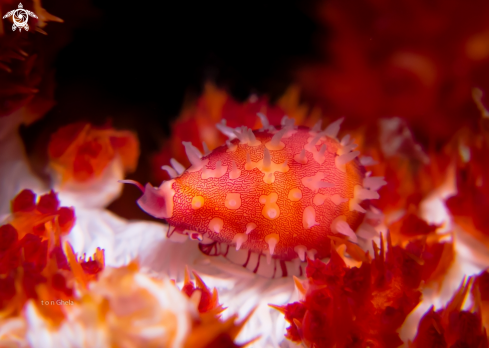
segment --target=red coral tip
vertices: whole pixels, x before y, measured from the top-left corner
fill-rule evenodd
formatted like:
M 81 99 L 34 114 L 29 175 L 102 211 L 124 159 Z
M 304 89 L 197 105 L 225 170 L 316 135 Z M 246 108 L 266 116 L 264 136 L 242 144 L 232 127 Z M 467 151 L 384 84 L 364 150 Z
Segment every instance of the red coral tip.
M 12 225 L 8 224 L 6 225 L 0 226 L 0 251 L 5 251 L 7 250 L 18 241 L 18 232 Z
M 68 232 L 72 227 L 75 222 L 75 217 L 74 208 L 62 207 L 58 210 L 58 222 L 60 227 L 63 232 Z
M 88 274 L 93 275 L 97 274 L 103 270 L 103 268 L 98 262 L 93 260 L 88 260 L 90 261 L 81 262 L 81 264 L 80 264 L 84 272 Z
M 73 290 L 67 287 L 66 284 L 66 280 L 64 276 L 61 274 L 58 273 L 54 274 L 51 280 L 53 288 L 64 293 L 68 296 L 72 296 Z
M 28 212 L 34 210 L 36 206 L 36 196 L 31 190 L 25 189 L 24 189 L 14 198 L 11 204 L 11 209 L 13 213 L 20 212 Z
M 57 246 L 53 248 L 53 249 L 50 253 L 50 258 L 54 257 L 57 263 L 58 270 L 59 269 L 70 270 L 66 256 L 60 246 Z
M 55 214 L 57 211 L 59 206 L 59 202 L 57 196 L 55 192 L 51 190 L 48 194 L 41 196 L 39 201 L 37 205 L 37 210 L 40 212 L 44 214 Z

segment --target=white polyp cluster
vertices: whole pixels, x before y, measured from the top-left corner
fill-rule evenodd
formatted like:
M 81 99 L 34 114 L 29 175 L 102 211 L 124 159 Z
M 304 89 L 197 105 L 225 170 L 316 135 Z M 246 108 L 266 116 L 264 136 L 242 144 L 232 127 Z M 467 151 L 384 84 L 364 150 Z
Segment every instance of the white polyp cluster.
M 164 165 L 160 168 L 164 170 L 165 170 L 172 179 L 178 176 L 177 172 L 171 167 L 167 165 Z
M 364 222 L 357 228 L 356 235 L 361 238 L 368 240 L 375 238 L 379 236 L 379 233 L 371 224 Z
M 262 211 L 262 215 L 266 218 L 270 220 L 274 220 L 280 216 L 280 210 L 278 205 L 276 204 L 278 197 L 277 193 L 273 192 L 268 195 L 269 196 L 265 195 L 260 196 L 259 201 L 259 203 L 264 205 L 264 207 Z
M 198 171 L 204 167 L 208 162 L 209 161 L 208 159 L 202 160 L 202 155 L 198 149 L 191 144 L 191 142 L 182 142 L 185 148 L 186 154 L 191 164 L 191 167 L 186 170 L 189 172 L 193 172 Z
M 321 130 L 322 121 L 321 119 L 317 121 L 314 126 L 310 129 L 310 133 L 314 133 L 322 131 Z
M 171 158 L 170 161 L 171 167 L 167 165 L 162 166 L 162 169 L 167 171 L 167 172 L 172 179 L 182 174 L 185 170 L 184 166 L 179 163 L 178 161 L 173 158 Z
M 269 171 L 271 166 L 271 156 L 269 151 L 266 147 L 264 150 L 263 163 L 263 168 L 265 171 Z
M 318 206 L 324 204 L 325 200 L 329 198 L 335 205 L 339 205 L 343 203 L 347 202 L 350 200 L 347 198 L 343 198 L 338 194 L 330 195 L 332 196 L 320 194 L 319 193 L 315 195 L 313 199 L 313 203 Z
M 265 183 L 270 184 L 275 181 L 275 177 L 274 173 L 277 172 L 285 173 L 289 171 L 289 167 L 286 162 L 280 163 L 276 163 L 271 160 L 271 156 L 269 151 L 265 146 L 264 151 L 263 159 L 256 162 L 252 162 L 251 158 L 249 153 L 246 154 L 246 159 L 245 170 L 252 170 L 257 167 L 264 175 L 263 179 Z
M 311 250 L 307 250 L 307 256 L 309 259 L 314 261 L 315 259 L 315 255 L 317 252 L 317 250 L 313 249 L 309 249 Z
M 268 118 L 264 114 L 260 113 L 257 113 L 258 118 L 259 117 L 263 127 L 260 129 L 261 131 L 268 130 L 270 126 Z
M 192 199 L 191 205 L 194 210 L 196 210 L 202 208 L 204 205 L 204 201 L 205 203 L 204 197 L 200 196 L 194 196 Z
M 343 146 L 345 146 L 349 144 L 350 142 L 350 138 L 351 138 L 350 134 L 345 135 L 340 141 L 340 144 Z
M 318 193 L 314 196 L 313 201 L 313 203 L 317 206 L 322 205 L 329 196 L 327 195 L 325 195 Z
M 270 234 L 265 237 L 265 240 L 268 245 L 269 245 L 269 249 L 270 255 L 273 255 L 274 253 L 275 248 L 279 241 L 279 235 L 275 233 L 274 234 Z
M 300 201 L 302 197 L 302 191 L 298 188 L 294 188 L 290 190 L 288 195 L 288 199 L 295 202 L 298 201 Z
M 331 225 L 331 231 L 339 233 L 348 236 L 351 241 L 355 243 L 357 242 L 357 236 L 346 221 L 346 216 L 342 215 L 334 219 Z
M 211 153 L 206 143 L 205 142 L 204 140 L 202 143 L 203 147 L 204 155 L 205 156 L 209 155 Z
M 248 234 L 238 233 L 234 236 L 233 241 L 234 244 L 235 242 L 236 246 L 236 251 L 237 251 L 241 248 L 242 244 L 246 242 L 248 238 Z
M 230 127 L 226 126 L 226 120 L 222 118 L 221 123 L 216 124 L 216 128 L 229 138 L 229 140 L 232 140 L 236 138 L 237 137 L 234 129 Z
M 302 163 L 307 163 L 307 159 L 305 157 L 305 151 L 312 153 L 314 160 L 319 164 L 325 163 L 326 155 L 327 146 L 324 142 L 318 152 L 316 146 L 321 139 L 323 137 L 326 135 L 324 131 L 317 133 L 313 133 L 314 135 L 310 140 L 304 147 L 304 154 L 300 153 L 298 157 L 297 154 L 294 158 L 297 162 Z
M 303 225 L 304 229 L 309 229 L 319 224 L 319 223 L 315 221 L 316 217 L 316 213 L 314 207 L 310 206 L 309 206 L 307 207 L 306 207 L 303 213 Z
M 184 145 L 187 156 L 192 165 L 199 163 L 200 163 L 200 159 L 202 158 L 202 155 L 198 149 L 194 146 L 193 146 L 191 142 L 182 142 L 183 146 Z
M 325 135 L 331 138 L 336 139 L 340 129 L 340 126 L 344 119 L 344 117 L 343 117 L 330 124 L 323 132 L 324 134 Z
M 360 153 L 359 151 L 354 151 L 352 152 L 346 153 L 335 158 L 335 164 L 338 169 L 343 172 L 346 172 L 346 164 L 356 158 Z
M 246 230 L 245 234 L 250 234 L 255 228 L 256 230 L 257 225 L 255 223 L 251 222 L 246 225 Z
M 231 143 L 231 141 L 230 140 L 226 140 L 226 142 L 225 142 L 228 148 L 226 152 L 235 152 L 238 146 L 235 144 Z
M 294 250 L 298 255 L 299 259 L 304 262 L 305 261 L 306 251 L 307 253 L 307 249 L 306 247 L 302 245 L 299 245 L 295 247 Z
M 178 174 L 179 175 L 180 175 L 185 171 L 185 167 L 176 160 L 177 159 L 171 158 L 170 161 L 171 166 L 173 167 Z
M 227 170 L 227 166 L 222 166 L 221 161 L 217 161 L 215 166 L 216 168 L 214 169 L 206 168 L 202 171 L 201 178 L 205 180 L 211 178 L 219 178 L 226 174 Z
M 373 191 L 377 191 L 381 187 L 387 184 L 383 177 L 366 177 L 363 181 L 363 185 L 364 187 Z
M 269 265 L 271 261 L 271 257 L 274 253 L 275 248 L 279 241 L 279 235 L 275 233 L 271 233 L 273 234 L 270 234 L 265 237 L 265 242 L 268 244 L 269 248 L 269 253 L 267 256 L 267 262 Z
M 241 197 L 239 193 L 227 193 L 227 195 L 225 199 L 225 204 L 226 208 L 233 210 L 236 210 L 240 208 L 241 204 Z
M 369 166 L 377 164 L 377 163 L 372 157 L 368 156 L 361 156 L 363 157 L 359 157 L 359 159 L 360 163 L 364 166 Z
M 281 130 L 274 134 L 271 140 L 265 144 L 266 148 L 269 150 L 282 150 L 285 146 L 285 145 L 281 140 L 282 138 L 288 130 L 287 128 L 282 128 Z
M 237 168 L 236 162 L 233 160 L 231 165 L 231 169 L 229 173 L 229 178 L 233 180 L 239 178 L 241 174 L 241 170 Z
M 220 233 L 221 229 L 222 230 L 224 223 L 222 219 L 218 217 L 214 217 L 214 218 L 210 220 L 209 225 L 209 229 L 215 233 Z
M 300 151 L 300 154 L 295 155 L 294 158 L 295 161 L 301 164 L 307 164 L 307 159 L 305 149 L 302 149 L 301 153 Z
M 313 157 L 316 162 L 320 164 L 324 163 L 325 159 L 326 159 L 325 154 L 327 148 L 326 144 L 323 144 L 320 149 L 319 151 L 314 151 L 313 153 Z
M 246 127 L 247 126 L 243 126 L 235 129 L 233 131 L 236 137 L 239 139 L 241 144 L 246 144 L 250 146 L 256 146 L 261 145 L 261 141 L 257 140 L 252 130 L 251 129 Z
M 289 119 L 285 116 L 282 120 L 282 129 L 274 134 L 271 140 L 265 144 L 266 148 L 272 151 L 275 150 L 282 150 L 285 146 L 281 139 L 290 137 L 292 135 L 296 132 L 293 119 Z
M 228 152 L 234 152 L 236 148 L 231 145 L 230 141 L 238 138 L 241 144 L 247 144 L 250 146 L 258 146 L 262 143 L 257 140 L 253 132 L 253 130 L 245 126 L 234 128 L 230 127 L 226 125 L 226 120 L 222 119 L 220 123 L 216 124 L 217 129 L 229 138 L 229 141 L 225 141 L 228 146 Z M 267 117 L 261 113 L 257 113 L 257 115 L 260 119 L 262 123 L 263 127 L 259 131 L 266 131 L 275 132 L 276 130 L 269 122 Z M 290 134 L 290 131 L 294 126 L 294 120 L 284 117 L 282 121 L 284 128 L 280 131 L 283 131 L 283 135 L 276 138 L 276 139 L 280 140 L 280 138 L 286 134 L 288 129 Z M 270 148 L 270 150 L 275 150 L 275 148 Z
M 354 198 L 350 199 L 349 203 L 349 207 L 350 211 L 354 211 L 355 210 L 365 214 L 366 210 L 359 205 L 360 202 L 364 200 L 378 199 L 380 197 L 378 193 L 378 192 L 371 190 L 365 189 L 358 185 L 357 184 L 354 188 Z
M 348 201 L 348 198 L 342 198 L 340 195 L 336 194 L 332 196 L 331 195 L 330 199 L 334 204 L 338 205 L 342 203 L 344 203 Z
M 337 154 L 340 156 L 344 154 L 350 153 L 353 150 L 358 147 L 358 144 L 352 143 L 345 143 L 347 144 L 343 145 L 337 149 Z
M 314 176 L 310 177 L 303 177 L 301 181 L 303 185 L 315 192 L 316 192 L 321 188 L 327 188 L 334 187 L 334 184 L 322 181 L 321 180 L 325 178 L 325 174 L 321 172 L 317 172 Z
M 284 115 L 281 120 L 281 126 L 283 126 L 285 128 L 293 128 L 295 124 L 295 120 L 292 118 L 287 117 L 289 116 Z
M 309 143 L 304 146 L 304 149 L 310 152 L 315 152 L 316 150 L 316 146 L 320 139 L 323 135 L 322 133 L 319 133 L 315 135 Z

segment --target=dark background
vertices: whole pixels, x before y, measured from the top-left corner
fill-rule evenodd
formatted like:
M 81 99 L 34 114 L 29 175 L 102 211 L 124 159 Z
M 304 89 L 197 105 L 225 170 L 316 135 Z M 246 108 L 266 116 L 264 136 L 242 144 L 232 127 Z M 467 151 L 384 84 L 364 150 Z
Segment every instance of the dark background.
M 50 134 L 62 125 L 80 120 L 101 124 L 110 119 L 115 127 L 137 131 L 141 146 L 141 155 L 137 171 L 129 177 L 143 182 L 150 181 L 149 157 L 159 149 L 163 139 L 170 134 L 170 122 L 177 117 L 184 101 L 196 98 L 200 93 L 205 81 L 211 81 L 226 89 L 238 100 L 245 100 L 251 93 L 266 94 L 273 100 L 280 96 L 293 81 L 293 75 L 296 68 L 315 58 L 314 39 L 319 29 L 312 20 L 313 1 L 249 1 L 152 1 L 136 2 L 75 0 L 71 1 L 45 0 L 42 4 L 50 13 L 64 19 L 64 23 L 49 23 L 45 29 L 48 35 L 39 38 L 45 63 L 54 73 L 56 105 L 40 120 L 21 130 L 32 165 L 38 174 L 48 180 L 44 170 L 46 163 L 46 147 Z M 126 206 L 140 195 L 136 188 L 125 188 L 122 198 L 109 208 L 129 218 L 141 218 L 146 216 Z

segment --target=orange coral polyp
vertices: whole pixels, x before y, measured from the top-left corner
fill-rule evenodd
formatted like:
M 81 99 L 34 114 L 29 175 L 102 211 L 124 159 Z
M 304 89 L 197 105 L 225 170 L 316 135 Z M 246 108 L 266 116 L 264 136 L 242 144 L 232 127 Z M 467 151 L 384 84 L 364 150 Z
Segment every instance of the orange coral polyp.
M 111 161 L 118 155 L 125 171 L 130 172 L 135 170 L 139 154 L 139 144 L 136 135 L 128 131 L 118 131 L 109 127 L 98 128 L 86 123 L 74 123 L 61 128 L 51 136 L 48 151 L 50 159 L 50 164 L 53 169 L 60 174 L 63 181 L 73 179 L 78 182 L 84 182 L 93 178 L 101 175 Z
M 286 120 L 281 126 L 252 131 L 245 127 L 233 129 L 237 138 L 202 157 L 198 150 L 188 143 L 184 144 L 192 166 L 180 175 L 165 183 L 158 189 L 146 188 L 146 192 L 138 202 L 143 209 L 152 215 L 162 217 L 179 232 L 195 231 L 219 243 L 230 244 L 259 253 L 271 255 L 281 260 L 291 260 L 299 257 L 294 248 L 300 246 L 307 249 L 309 255 L 321 258 L 328 257 L 330 249 L 330 235 L 338 233 L 355 237 L 354 231 L 359 225 L 365 211 L 359 204 L 362 200 L 375 198 L 377 194 L 358 198 L 358 187 L 363 188 L 365 170 L 356 158 L 359 152 L 350 152 L 355 147 L 346 140 L 343 145 L 336 138 L 340 120 L 324 131 L 302 127 L 296 127 Z M 155 195 L 165 200 L 165 214 L 161 214 L 151 202 L 157 202 Z M 317 194 L 324 198 L 321 205 L 315 204 Z M 257 226 L 251 231 L 247 231 L 251 223 Z M 339 218 L 344 224 L 334 223 Z M 237 238 L 246 233 L 247 238 Z M 226 129 L 231 135 L 233 128 Z

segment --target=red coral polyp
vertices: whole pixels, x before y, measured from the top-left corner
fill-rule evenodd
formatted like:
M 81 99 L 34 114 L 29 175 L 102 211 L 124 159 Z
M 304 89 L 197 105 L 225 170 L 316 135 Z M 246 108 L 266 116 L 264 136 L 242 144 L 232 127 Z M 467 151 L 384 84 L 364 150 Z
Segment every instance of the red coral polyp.
M 38 203 L 36 207 L 39 212 L 43 214 L 54 214 L 57 212 L 59 205 L 59 200 L 57 199 L 57 195 L 52 191 L 49 192 L 49 193 L 41 196 Z
M 67 286 L 65 277 L 61 274 L 59 273 L 55 273 L 57 274 L 54 274 L 51 280 L 51 281 L 53 288 L 64 293 L 67 296 L 72 296 L 74 290 L 68 287 Z
M 102 271 L 103 269 L 103 265 L 99 265 L 101 264 L 94 260 L 87 260 L 89 261 L 84 261 L 80 263 L 81 266 L 85 273 L 92 275 L 94 275 Z
M 402 343 L 397 332 L 409 313 L 414 309 L 419 302 L 421 294 L 417 289 L 419 283 L 405 263 L 407 253 L 401 248 L 392 246 L 389 241 L 389 250 L 384 254 L 384 248 L 376 249 L 375 257 L 371 263 L 364 261 L 360 267 L 349 268 L 335 250 L 331 250 L 331 258 L 327 264 L 318 260 L 308 260 L 306 272 L 308 278 L 303 285 L 299 285 L 303 298 L 300 302 L 293 303 L 281 308 L 275 307 L 285 313 L 285 318 L 290 324 L 286 337 L 295 342 L 301 342 L 307 347 L 321 348 L 344 347 L 362 347 L 366 346 L 391 348 L 400 346 Z
M 11 223 L 21 233 L 20 237 L 22 237 L 27 233 L 32 233 L 41 237 L 47 237 L 46 223 L 50 223 L 57 228 L 55 232 L 63 235 L 69 232 L 73 226 L 76 220 L 73 207 L 61 207 L 56 193 L 52 191 L 40 197 L 36 204 L 36 195 L 30 190 L 25 189 L 18 194 L 12 201 L 11 205 L 14 218 Z M 29 208 L 33 206 L 35 209 Z
M 7 225 L 0 226 L 0 252 L 4 252 L 9 249 L 12 245 L 16 243 L 18 239 L 18 233 L 16 229 L 11 225 L 9 224 L 5 224 Z
M 16 294 L 15 282 L 15 278 L 11 275 L 8 275 L 4 278 L 0 278 L 0 308 L 4 308 L 7 304 Z
M 285 315 L 285 319 L 293 325 L 287 328 L 287 332 L 286 337 L 290 340 L 296 342 L 301 342 L 301 333 L 299 333 L 299 329 L 297 325 L 294 320 L 298 320 L 301 326 L 300 322 L 304 316 L 306 312 L 306 307 L 303 303 L 297 302 L 293 302 L 295 303 L 287 304 L 283 309 Z
M 22 190 L 13 200 L 11 205 L 11 209 L 13 213 L 20 212 L 29 212 L 35 209 L 36 207 L 36 196 L 32 191 L 28 190 Z
M 200 313 L 206 313 L 211 311 L 216 314 L 218 314 L 223 311 L 222 305 L 219 305 L 217 290 L 215 289 L 211 292 L 197 273 L 193 272 L 196 279 L 197 287 L 190 279 L 187 267 L 185 270 L 185 275 L 184 284 L 181 290 L 184 293 L 190 298 L 194 297 L 195 291 L 200 292 L 199 296 L 199 300 L 197 308 Z
M 73 254 L 66 254 L 61 246 L 61 236 L 69 232 L 75 221 L 74 208 L 60 207 L 56 193 L 52 191 L 40 197 L 36 205 L 36 196 L 31 190 L 23 190 L 12 200 L 12 214 L 8 220 L 12 223 L 0 226 L 0 310 L 6 316 L 19 314 L 27 299 L 38 299 L 37 306 L 43 301 L 72 298 L 74 291 L 73 284 L 79 283 L 83 287 L 103 269 L 105 264 L 103 250 L 97 249 L 93 259 L 79 262 Z M 45 315 L 60 322 L 64 315 L 62 311 L 40 307 L 38 309 Z M 69 260 L 68 255 L 73 256 Z
M 50 251 L 49 257 L 55 259 L 58 269 L 70 270 L 66 256 L 60 246 L 55 246 L 51 252 Z
M 69 232 L 72 228 L 75 222 L 75 217 L 74 208 L 62 207 L 58 210 L 58 223 L 62 232 Z
M 459 288 L 445 307 L 436 311 L 431 307 L 429 311 L 424 314 L 419 323 L 416 336 L 413 341 L 408 347 L 413 348 L 450 347 L 470 347 L 485 348 L 489 347 L 488 339 L 481 315 L 481 308 L 484 313 L 486 309 L 480 301 L 478 285 L 479 276 L 475 278 L 475 283 L 473 277 L 463 281 Z M 462 310 L 465 299 L 471 287 L 474 294 L 474 304 L 471 310 Z

